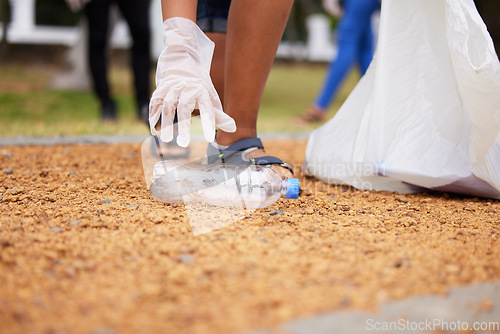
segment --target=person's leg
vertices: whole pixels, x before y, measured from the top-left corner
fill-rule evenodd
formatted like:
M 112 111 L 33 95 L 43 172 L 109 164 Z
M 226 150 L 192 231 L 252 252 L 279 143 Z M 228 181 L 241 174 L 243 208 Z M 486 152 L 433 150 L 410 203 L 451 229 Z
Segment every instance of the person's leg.
M 136 100 L 138 109 L 138 116 L 142 118 L 149 115 L 150 82 L 151 66 L 151 61 L 149 15 L 149 0 L 136 0 L 132 1 L 124 0 L 117 0 L 120 10 L 128 25 L 133 42 L 132 49 L 132 67 L 134 75 L 134 86 L 136 94 Z
M 224 107 L 225 85 L 225 66 L 226 44 L 226 34 L 217 32 L 207 32 L 206 34 L 215 44 L 214 54 L 213 56 L 210 73 L 214 86 L 216 89 L 222 104 Z
M 338 53 L 336 58 L 330 65 L 322 88 L 315 102 L 316 106 L 321 110 L 326 110 L 330 105 L 337 93 L 338 89 L 356 61 L 359 52 L 358 51 L 364 34 L 366 22 L 370 18 L 365 15 L 364 4 L 366 0 L 349 0 L 344 2 L 345 6 L 344 15 L 341 20 L 338 31 L 339 36 L 338 45 Z
M 106 57 L 108 34 L 110 0 L 102 0 L 98 1 L 92 1 L 87 4 L 85 8 L 85 12 L 88 23 L 88 57 L 89 67 L 95 92 L 100 101 L 102 109 L 101 117 L 104 119 L 116 119 L 116 106 L 111 98 L 108 80 L 107 63 Z
M 369 17 L 367 24 L 364 25 L 364 31 L 362 40 L 360 45 L 358 58 L 360 70 L 362 75 L 364 75 L 370 64 L 372 60 L 375 49 L 375 41 L 374 34 L 372 26 L 372 18 L 374 13 L 380 9 L 380 4 L 379 0 L 364 0 L 366 4 L 364 8 L 366 12 L 365 16 Z
M 363 75 L 365 74 L 372 60 L 374 51 L 374 38 L 372 28 L 368 27 L 365 32 L 365 34 L 360 47 L 359 52 L 358 58 L 359 64 L 360 74 Z
M 257 118 L 262 96 L 266 82 L 294 0 L 232 0 L 228 21 L 226 44 L 224 105 L 226 113 L 236 121 L 237 129 L 235 133 L 228 133 L 221 131 L 217 131 L 217 144 L 222 145 L 230 145 L 239 140 L 257 135 Z
M 202 31 L 215 43 L 215 48 L 212 60 L 210 76 L 217 91 L 222 104 L 224 105 L 224 88 L 225 66 L 226 43 L 227 21 L 231 0 L 198 0 L 197 17 L 197 23 Z
M 224 98 L 224 81 L 225 59 L 225 48 L 226 40 L 227 18 L 231 0 L 198 0 L 197 5 L 197 9 L 196 22 L 202 31 L 214 42 L 215 46 L 210 73 L 211 78 L 221 101 L 223 104 Z M 165 157 L 187 155 L 188 153 L 186 149 L 175 144 L 175 140 L 169 143 L 163 143 L 157 142 L 158 152 Z M 199 111 L 195 110 L 192 115 L 199 115 Z M 174 116 L 174 123 L 177 123 L 177 116 Z M 175 6 L 176 2 L 169 2 L 169 4 Z M 174 137 L 177 132 L 176 126 L 174 129 Z M 158 131 L 161 124 L 157 124 Z
M 257 119 L 263 92 L 270 71 L 294 0 L 232 0 L 228 20 L 226 42 L 224 88 L 224 111 L 235 120 L 237 127 L 236 133 L 229 133 L 218 130 L 216 137 L 217 145 L 228 146 L 246 138 L 257 137 Z M 267 156 L 262 149 L 257 149 L 249 153 L 251 159 Z M 287 169 L 280 167 L 273 167 L 282 177 L 291 177 L 292 175 Z
M 294 123 L 300 124 L 321 122 L 325 120 L 326 116 L 326 111 L 335 97 L 339 88 L 350 70 L 355 63 L 357 58 L 360 42 L 363 37 L 362 23 L 356 9 L 363 0 L 344 0 L 344 13 L 337 28 L 338 40 L 337 49 L 338 51 L 335 59 L 330 63 L 321 89 L 313 104 L 301 115 L 294 119 Z

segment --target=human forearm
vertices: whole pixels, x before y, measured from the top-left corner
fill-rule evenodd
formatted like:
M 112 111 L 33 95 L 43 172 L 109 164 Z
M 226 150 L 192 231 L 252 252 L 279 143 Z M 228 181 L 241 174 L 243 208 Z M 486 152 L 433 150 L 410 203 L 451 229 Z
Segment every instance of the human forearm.
M 163 20 L 174 17 L 183 17 L 191 20 L 196 23 L 197 0 L 161 0 Z

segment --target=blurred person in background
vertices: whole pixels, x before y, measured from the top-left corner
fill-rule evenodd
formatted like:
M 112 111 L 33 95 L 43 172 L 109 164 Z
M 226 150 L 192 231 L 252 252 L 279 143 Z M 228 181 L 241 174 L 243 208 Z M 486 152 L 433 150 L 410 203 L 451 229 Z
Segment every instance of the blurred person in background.
M 313 104 L 304 113 L 293 120 L 296 124 L 318 123 L 325 120 L 328 108 L 335 97 L 342 83 L 354 65 L 358 64 L 362 76 L 365 73 L 372 59 L 375 48 L 375 44 L 374 35 L 372 27 L 372 17 L 374 13 L 380 9 L 380 0 L 323 0 L 323 6 L 326 11 L 333 16 L 341 18 L 339 23 L 337 32 L 338 36 L 338 51 L 336 57 L 331 63 L 327 72 L 325 80 L 318 96 Z
M 151 63 L 149 15 L 149 0 L 65 0 L 73 11 L 83 10 L 87 21 L 88 33 L 88 60 L 94 91 L 100 101 L 101 109 L 101 118 L 105 121 L 113 121 L 117 119 L 117 109 L 116 104 L 111 95 L 109 84 L 107 54 L 109 39 L 110 8 L 113 4 L 117 5 L 128 26 L 133 41 L 131 66 L 134 74 L 134 85 L 137 108 L 137 116 L 147 123 L 150 92 L 150 73 Z

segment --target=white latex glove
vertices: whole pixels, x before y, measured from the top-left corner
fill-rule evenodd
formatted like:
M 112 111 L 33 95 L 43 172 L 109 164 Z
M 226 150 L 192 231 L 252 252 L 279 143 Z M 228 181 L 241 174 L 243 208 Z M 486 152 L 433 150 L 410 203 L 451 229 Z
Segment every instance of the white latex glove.
M 73 12 L 76 12 L 83 8 L 87 2 L 88 3 L 91 0 L 65 0 L 68 5 Z
M 339 0 L 322 0 L 323 6 L 327 13 L 328 13 L 333 16 L 338 17 L 342 16 L 343 14 L 343 10 L 341 5 L 340 4 Z
M 161 129 L 160 138 L 164 143 L 173 140 L 173 122 L 176 109 L 178 120 L 178 130 L 177 145 L 184 147 L 188 146 L 190 139 L 190 128 L 191 114 L 194 109 L 199 109 L 205 139 L 211 142 L 215 140 L 215 126 L 226 132 L 236 132 L 236 125 L 233 119 L 223 112 L 220 100 L 210 77 L 210 69 L 214 48 L 214 44 L 199 28 L 195 23 L 188 19 L 177 17 L 164 20 L 163 26 L 164 42 L 164 48 L 159 57 L 156 75 L 156 89 L 151 97 L 149 119 L 151 132 L 155 137 L 158 133 L 155 127 L 161 116 Z

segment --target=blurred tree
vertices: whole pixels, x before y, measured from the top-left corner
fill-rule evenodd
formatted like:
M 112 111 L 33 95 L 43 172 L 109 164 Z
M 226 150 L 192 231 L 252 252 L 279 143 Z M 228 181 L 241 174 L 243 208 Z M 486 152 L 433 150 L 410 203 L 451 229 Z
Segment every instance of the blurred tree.
M 76 14 L 71 11 L 65 1 L 59 0 L 36 0 L 35 11 L 35 21 L 37 25 L 67 26 L 74 26 L 78 23 L 79 19 L 79 15 L 77 12 Z
M 0 17 L 2 32 L 0 42 L 0 59 L 2 59 L 3 60 L 7 53 L 7 41 L 6 37 L 7 33 L 7 23 L 9 22 L 10 18 L 10 13 L 9 11 L 10 9 L 8 0 L 0 0 Z
M 310 15 L 316 13 L 324 13 L 323 8 L 322 10 L 321 0 L 295 0 L 292 9 L 283 38 L 284 40 L 296 42 L 300 41 L 305 42 L 307 37 L 307 33 L 305 25 L 306 18 Z

